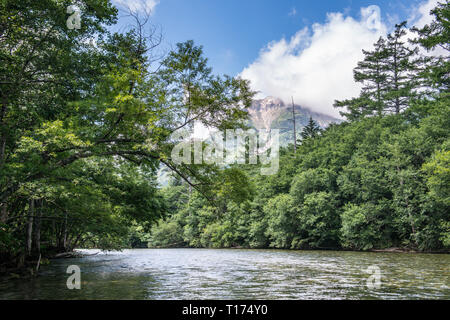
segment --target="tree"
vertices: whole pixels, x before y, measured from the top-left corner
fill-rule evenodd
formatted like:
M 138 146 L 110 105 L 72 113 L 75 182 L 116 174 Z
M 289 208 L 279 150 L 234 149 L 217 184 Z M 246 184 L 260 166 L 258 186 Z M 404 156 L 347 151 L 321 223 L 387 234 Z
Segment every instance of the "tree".
M 385 63 L 385 61 L 388 56 L 388 51 L 386 46 L 386 42 L 381 36 L 378 41 L 374 45 L 374 51 L 369 51 L 363 50 L 365 57 L 364 61 L 359 62 L 357 67 L 354 70 L 354 80 L 363 84 L 362 95 L 368 97 L 373 104 L 373 112 L 375 112 L 379 115 L 381 115 L 383 107 L 383 97 L 386 90 L 385 86 L 385 82 L 387 78 L 387 74 L 388 69 Z
M 314 138 L 319 134 L 321 130 L 320 128 L 314 120 L 310 117 L 308 124 L 304 127 L 301 133 L 302 140 L 304 141 L 310 138 Z
M 429 51 L 437 47 L 439 47 L 447 51 L 450 51 L 450 2 L 447 0 L 445 0 L 445 3 L 438 3 L 436 7 L 429 12 L 434 16 L 434 20 L 430 23 L 421 28 L 414 27 L 412 30 L 419 34 L 420 37 L 415 42 L 420 44 Z
M 351 99 L 336 101 L 334 106 L 338 108 L 346 108 L 347 111 L 339 112 L 350 121 L 354 121 L 364 117 L 376 115 L 381 116 L 385 114 L 394 113 L 398 114 L 409 107 L 413 98 L 417 96 L 417 90 L 420 86 L 419 81 L 420 66 L 425 60 L 417 58 L 418 52 L 418 48 L 411 49 L 402 41 L 406 34 L 405 27 L 407 22 L 402 22 L 401 24 L 397 24 L 394 32 L 388 35 L 387 39 L 380 38 L 374 45 L 374 51 L 369 51 L 363 50 L 365 57 L 363 61 L 359 62 L 357 66 L 354 70 L 354 80 L 362 85 L 360 96 Z
M 347 111 L 339 111 L 340 115 L 344 117 L 349 121 L 356 121 L 367 116 L 372 114 L 373 103 L 368 96 L 360 95 L 362 96 L 349 99 L 341 100 L 336 100 L 334 104 L 334 108 L 345 108 Z
M 411 42 L 419 44 L 429 52 L 438 48 L 442 50 L 448 54 L 450 50 L 450 4 L 448 0 L 444 3 L 438 3 L 437 7 L 429 12 L 434 16 L 434 20 L 420 29 L 415 27 L 411 29 L 417 33 L 419 37 Z M 422 78 L 428 83 L 443 92 L 448 91 L 450 83 L 450 62 L 447 56 L 442 56 L 438 57 L 428 57 L 428 67 L 422 71 Z
M 427 184 L 429 191 L 429 195 L 432 204 L 431 207 L 437 209 L 436 211 L 435 217 L 437 221 L 435 227 L 439 236 L 439 240 L 442 241 L 444 247 L 450 247 L 450 214 L 449 216 L 450 208 L 450 151 L 439 151 L 434 154 L 432 159 L 423 165 L 423 169 L 427 175 Z
M 416 94 L 416 90 L 419 85 L 417 75 L 418 71 L 417 66 L 418 60 L 414 59 L 418 53 L 418 48 L 411 49 L 402 41 L 406 33 L 405 29 L 406 21 L 396 25 L 396 29 L 393 33 L 388 35 L 386 47 L 387 52 L 386 65 L 387 70 L 391 71 L 387 73 L 386 80 L 387 89 L 384 98 L 384 111 L 393 112 L 397 114 L 409 107 L 411 100 Z
M 285 194 L 281 194 L 271 199 L 270 199 L 264 208 L 264 213 L 267 215 L 268 225 L 266 233 L 271 242 L 269 246 L 277 248 L 291 248 L 293 241 L 298 229 L 299 220 L 295 210 L 293 210 L 293 200 L 290 195 Z
M 341 112 L 342 115 L 352 119 L 357 119 L 361 117 L 376 114 L 381 117 L 384 107 L 384 96 L 387 89 L 386 83 L 388 68 L 386 62 L 388 56 L 388 52 L 385 39 L 381 37 L 374 45 L 374 51 L 369 51 L 363 50 L 364 60 L 359 62 L 357 66 L 354 70 L 354 81 L 362 84 L 361 94 L 359 98 L 354 98 L 350 100 L 338 101 L 335 102 L 335 107 L 346 107 L 349 112 Z
M 117 10 L 107 0 L 86 0 L 79 4 L 85 6 L 81 30 L 69 30 L 66 25 L 68 1 L 3 1 L 0 5 L 0 209 L 2 225 L 0 238 L 18 247 L 10 248 L 1 244 L 0 258 L 12 260 L 32 246 L 39 249 L 42 237 L 58 250 L 71 250 L 75 245 L 83 242 L 103 248 L 116 248 L 124 244 L 129 225 L 140 224 L 145 230 L 166 211 L 164 201 L 155 187 L 156 170 L 162 163 L 204 194 L 211 189 L 217 168 L 210 166 L 176 165 L 171 158 L 171 149 L 176 142 L 171 137 L 172 133 L 198 120 L 211 127 L 224 128 L 237 126 L 245 121 L 252 96 L 248 82 L 237 78 L 213 76 L 201 49 L 191 41 L 181 44 L 164 59 L 156 70 L 151 69 L 153 50 L 160 40 L 153 32 L 148 37 L 144 31 L 145 24 L 135 15 L 137 25 L 126 33 L 107 33 L 103 25 L 115 23 Z M 90 45 L 88 39 L 98 38 L 96 45 Z

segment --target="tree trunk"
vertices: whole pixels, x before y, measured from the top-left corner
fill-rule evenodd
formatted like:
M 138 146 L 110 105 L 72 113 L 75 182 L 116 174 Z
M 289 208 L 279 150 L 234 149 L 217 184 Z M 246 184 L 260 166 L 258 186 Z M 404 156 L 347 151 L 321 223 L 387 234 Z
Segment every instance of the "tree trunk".
M 4 162 L 6 146 L 6 137 L 2 136 L 0 140 L 0 166 L 2 166 Z
M 399 69 L 397 53 L 398 51 L 397 46 L 395 47 L 394 64 L 394 78 L 396 94 L 395 103 L 395 110 L 396 114 L 399 114 L 400 112 L 400 103 L 398 95 L 399 94 L 398 89 L 399 91 Z
M 6 130 L 5 126 L 4 119 L 6 115 L 7 107 L 7 101 L 5 96 L 3 94 L 2 99 L 2 106 L 0 112 L 0 166 L 2 166 L 4 162 L 5 157 L 6 143 Z
M 37 254 L 40 255 L 40 235 L 41 227 L 42 207 L 42 203 L 43 203 L 42 199 L 40 200 L 38 200 L 38 207 L 36 211 L 35 224 L 35 249 Z
M 81 233 L 79 234 L 78 235 L 72 245 L 71 249 L 72 249 L 76 248 L 78 244 L 82 234 Z
M 403 186 L 404 186 L 404 181 L 402 177 L 400 177 L 400 184 L 402 193 L 405 203 L 406 208 L 410 222 L 411 229 L 413 237 L 415 238 L 415 232 L 416 234 L 415 227 L 415 226 L 409 203 L 409 200 L 407 195 L 405 194 Z M 400 173 L 400 169 L 397 165 L 397 172 Z
M 39 252 L 39 256 L 36 268 L 36 274 L 39 270 L 41 258 L 41 254 Z
M 63 247 L 64 251 L 66 251 L 67 245 L 67 237 L 68 233 L 67 228 L 67 213 L 65 213 L 64 227 L 63 236 Z
M 0 217 L 0 222 L 2 223 L 6 223 L 8 216 L 7 203 L 2 203 L 0 206 L 1 210 Z
M 377 111 L 379 117 L 382 117 L 382 113 L 383 113 L 382 109 L 381 92 L 380 79 L 381 71 L 378 61 L 377 64 L 377 71 L 376 69 L 377 75 Z
M 32 244 L 32 234 L 33 226 L 34 206 L 34 199 L 31 199 L 29 205 L 28 221 L 27 234 L 27 252 L 29 256 L 31 254 Z

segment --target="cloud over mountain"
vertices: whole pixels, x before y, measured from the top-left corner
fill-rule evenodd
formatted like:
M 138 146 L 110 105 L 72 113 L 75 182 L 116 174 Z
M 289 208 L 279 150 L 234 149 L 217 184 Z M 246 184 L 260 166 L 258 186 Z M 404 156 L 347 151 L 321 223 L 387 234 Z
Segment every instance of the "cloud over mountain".
M 333 107 L 334 100 L 348 98 L 359 95 L 360 86 L 353 81 L 353 69 L 359 61 L 363 59 L 362 49 L 371 50 L 373 45 L 380 36 L 385 36 L 391 30 L 382 20 L 379 6 L 373 6 L 361 8 L 361 19 L 356 19 L 341 13 L 329 13 L 325 24 L 315 23 L 311 27 L 300 30 L 288 40 L 284 38 L 278 41 L 273 41 L 260 51 L 259 57 L 241 72 L 240 76 L 251 81 L 253 89 L 260 92 L 257 97 L 274 96 L 279 97 L 288 103 L 293 95 L 295 103 L 317 112 L 339 117 L 339 111 Z M 428 12 L 436 4 L 438 0 L 430 0 L 421 6 L 413 10 L 412 21 L 421 24 L 431 21 Z

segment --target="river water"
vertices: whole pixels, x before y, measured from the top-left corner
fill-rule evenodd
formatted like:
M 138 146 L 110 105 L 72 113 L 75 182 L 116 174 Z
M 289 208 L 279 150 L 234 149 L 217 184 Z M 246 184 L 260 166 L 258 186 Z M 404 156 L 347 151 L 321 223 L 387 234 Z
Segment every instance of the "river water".
M 251 250 L 231 249 L 133 249 L 120 252 L 103 253 L 93 250 L 81 250 L 90 254 L 98 252 L 98 254 L 81 258 L 60 259 L 52 260 L 49 265 L 42 266 L 39 277 L 31 280 L 17 279 L 0 282 L 0 299 L 450 299 L 450 255 L 381 253 L 322 251 Z M 80 267 L 81 289 L 68 290 L 66 282 L 70 274 L 66 273 L 69 265 L 76 265 Z M 378 271 L 380 276 L 377 283 Z

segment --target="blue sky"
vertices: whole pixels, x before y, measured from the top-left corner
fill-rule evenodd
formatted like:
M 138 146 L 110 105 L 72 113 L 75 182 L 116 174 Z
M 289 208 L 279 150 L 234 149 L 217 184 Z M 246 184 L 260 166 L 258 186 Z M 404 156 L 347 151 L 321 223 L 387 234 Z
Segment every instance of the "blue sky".
M 360 16 L 360 8 L 375 4 L 380 7 L 383 19 L 388 20 L 388 14 L 392 16 L 397 15 L 399 19 L 405 19 L 409 16 L 411 7 L 420 1 L 394 1 L 390 0 L 378 1 L 356 0 L 320 0 L 316 1 L 294 0 L 162 0 L 154 7 L 152 21 L 162 28 L 165 43 L 172 46 L 176 43 L 191 39 L 204 47 L 205 52 L 216 72 L 234 75 L 238 73 L 251 62 L 257 58 L 259 52 L 268 42 L 293 35 L 299 30 L 314 23 L 324 23 L 327 12 L 344 12 L 356 18 Z
M 152 23 L 161 28 L 163 37 L 162 49 L 168 50 L 174 47 L 176 43 L 192 39 L 198 45 L 202 45 L 206 56 L 215 73 L 233 75 L 244 75 L 255 85 L 254 89 L 261 91 L 261 96 L 274 95 L 284 99 L 292 94 L 306 107 L 322 112 L 336 115 L 332 110 L 332 100 L 357 93 L 357 86 L 352 85 L 352 70 L 361 55 L 361 48 L 369 49 L 374 40 L 390 31 L 394 24 L 407 19 L 420 20 L 436 0 L 411 0 L 407 1 L 393 0 L 372 1 L 368 0 L 319 0 L 315 1 L 297 0 L 113 0 L 116 3 L 125 3 L 134 5 L 138 2 L 143 1 L 152 9 Z M 331 74 L 318 74 L 323 64 L 313 67 L 309 73 L 304 70 L 315 63 L 309 56 L 322 56 L 324 51 L 331 51 L 323 58 L 330 60 L 335 68 L 328 68 Z M 323 100 L 323 92 L 314 92 L 309 86 L 315 88 L 315 82 L 320 81 L 320 77 L 330 79 L 329 88 L 330 96 Z M 376 17 L 379 25 L 371 29 L 365 28 L 366 20 L 370 20 L 370 12 L 365 17 L 364 8 L 371 8 L 373 14 L 377 15 L 373 8 L 379 8 L 380 17 Z M 350 39 L 356 39 L 345 47 L 340 48 L 340 43 L 344 43 Z M 126 25 L 127 19 L 119 19 L 119 25 Z M 326 48 L 326 42 L 334 44 L 332 48 Z M 345 79 L 340 79 L 339 73 L 345 73 Z M 272 78 L 273 72 L 275 78 L 267 82 L 264 78 Z M 307 90 L 312 97 L 304 96 Z

